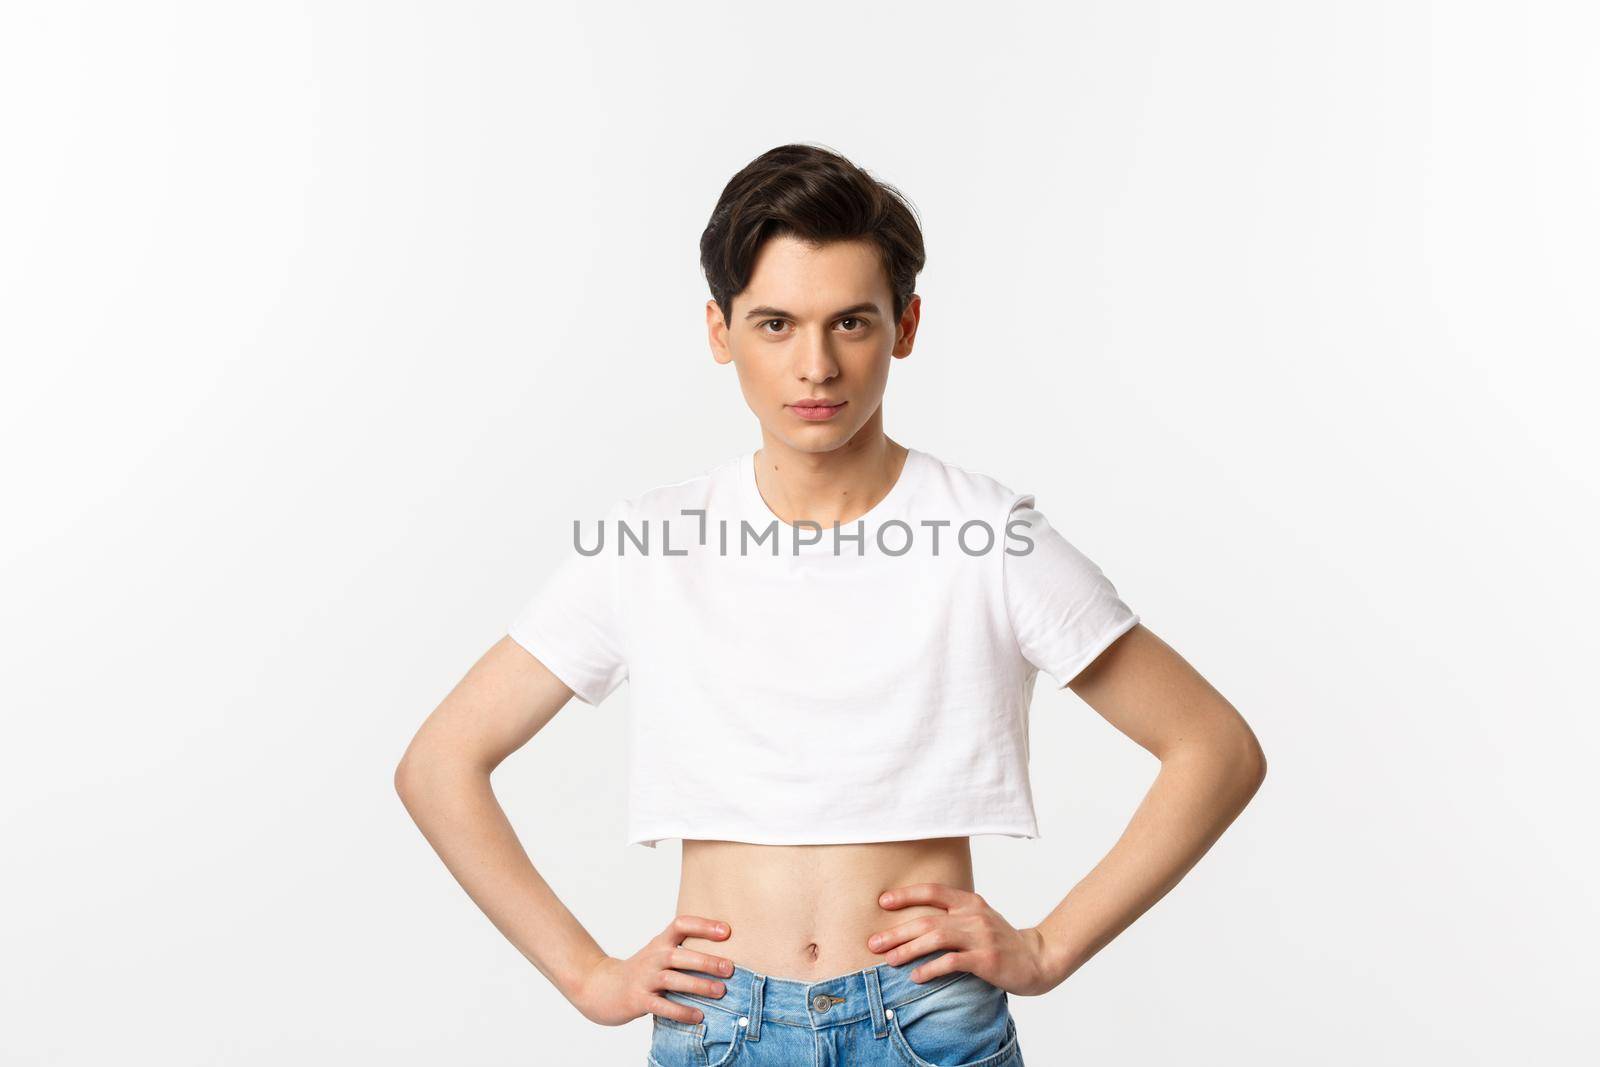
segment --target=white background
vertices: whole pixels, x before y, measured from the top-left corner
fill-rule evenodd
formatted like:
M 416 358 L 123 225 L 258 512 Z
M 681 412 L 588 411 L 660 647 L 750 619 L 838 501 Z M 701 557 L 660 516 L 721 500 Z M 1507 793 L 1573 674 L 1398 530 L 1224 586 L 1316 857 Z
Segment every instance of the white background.
M 1028 491 L 1145 618 L 1238 705 L 1263 741 L 1271 771 L 1252 806 L 1180 886 L 1059 989 L 1013 1003 L 1029 1064 L 1574 1063 L 1595 998 L 1595 391 L 1600 79 L 1593 8 L 1545 3 L 601 4 L 9 3 L 0 17 L 0 430 L 4 475 L 0 792 L 7 905 L 0 913 L 0 1059 L 9 1064 L 642 1064 L 649 1018 L 607 1029 L 585 1021 L 484 919 L 423 841 L 393 792 L 392 771 L 412 733 L 551 569 L 576 517 L 759 445 L 757 423 L 705 343 L 696 241 L 723 183 L 754 155 L 789 140 L 827 144 L 906 192 L 923 217 L 929 253 L 918 347 L 892 373 L 885 420 L 891 436 Z M 610 953 L 628 956 L 672 917 L 679 851 L 622 845 L 624 688 L 598 710 L 574 702 L 495 779 L 536 864 Z M 1042 839 L 976 838 L 979 886 L 1018 926 L 1036 923 L 1113 844 L 1158 766 L 1074 697 L 1041 687 L 1034 709 L 1034 781 Z

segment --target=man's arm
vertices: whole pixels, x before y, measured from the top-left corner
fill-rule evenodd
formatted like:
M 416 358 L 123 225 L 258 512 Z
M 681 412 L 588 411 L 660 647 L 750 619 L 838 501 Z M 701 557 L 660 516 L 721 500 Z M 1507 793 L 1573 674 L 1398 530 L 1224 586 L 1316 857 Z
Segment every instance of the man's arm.
M 396 769 L 395 787 L 409 813 L 449 870 L 494 925 L 587 1019 L 606 1025 L 619 1025 L 650 1012 L 692 1025 L 704 1017 L 700 1010 L 663 997 L 670 990 L 720 998 L 724 991 L 722 982 L 688 975 L 684 969 L 730 976 L 733 963 L 725 958 L 681 947 L 687 937 L 721 940 L 732 935 L 728 925 L 703 916 L 679 915 L 629 958 L 607 955 L 536 870 L 491 789 L 490 774 L 508 756 L 530 740 L 573 697 L 573 691 L 533 655 L 507 635 L 487 651 L 421 726 Z
M 1210 848 L 1258 791 L 1266 772 L 1266 760 L 1255 735 L 1236 709 L 1172 648 L 1142 625 L 1136 625 L 1068 684 L 1072 690 L 1117 729 L 1161 760 L 1160 772 L 1116 844 L 1035 929 L 1052 987 L 1066 979 L 1174 887 Z
M 480 658 L 418 730 L 397 767 L 394 784 L 404 805 L 448 869 L 501 933 L 573 1003 L 582 980 L 606 954 L 535 869 L 491 788 L 490 775 L 497 766 L 544 727 L 571 698 L 573 692 L 542 663 L 506 636 Z

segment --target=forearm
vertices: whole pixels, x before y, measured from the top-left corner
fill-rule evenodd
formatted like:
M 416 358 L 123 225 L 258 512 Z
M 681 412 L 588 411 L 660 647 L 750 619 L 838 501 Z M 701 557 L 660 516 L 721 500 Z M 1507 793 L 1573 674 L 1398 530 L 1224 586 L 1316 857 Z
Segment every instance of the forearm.
M 1066 979 L 1172 889 L 1203 856 L 1248 803 L 1261 783 L 1265 765 L 1252 735 L 1179 747 L 1163 760 L 1160 772 L 1114 847 L 1036 928 L 1054 985 Z
M 397 772 L 396 789 L 422 833 L 466 892 L 497 928 L 571 1002 L 583 978 L 606 953 L 565 906 L 535 868 L 492 789 L 489 771 L 472 765 L 423 761 Z

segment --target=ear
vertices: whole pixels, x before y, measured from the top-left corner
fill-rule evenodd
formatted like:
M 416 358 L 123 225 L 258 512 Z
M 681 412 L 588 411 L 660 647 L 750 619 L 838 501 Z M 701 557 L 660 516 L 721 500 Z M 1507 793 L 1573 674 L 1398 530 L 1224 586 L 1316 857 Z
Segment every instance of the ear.
M 920 320 L 920 296 L 912 293 L 901 315 L 897 325 L 897 337 L 891 353 L 895 358 L 904 358 L 910 355 Z
M 708 299 L 706 306 L 706 320 L 708 335 L 708 341 L 714 360 L 720 364 L 732 363 L 733 357 L 727 341 L 728 327 L 720 307 L 714 299 Z

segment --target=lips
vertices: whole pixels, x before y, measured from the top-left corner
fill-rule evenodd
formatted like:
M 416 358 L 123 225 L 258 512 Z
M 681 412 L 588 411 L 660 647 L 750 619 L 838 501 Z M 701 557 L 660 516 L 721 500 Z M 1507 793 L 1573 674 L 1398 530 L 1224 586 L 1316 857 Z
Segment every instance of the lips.
M 833 417 L 847 402 L 842 400 L 834 401 L 809 398 L 789 405 L 791 409 L 797 416 L 808 421 L 823 421 Z

